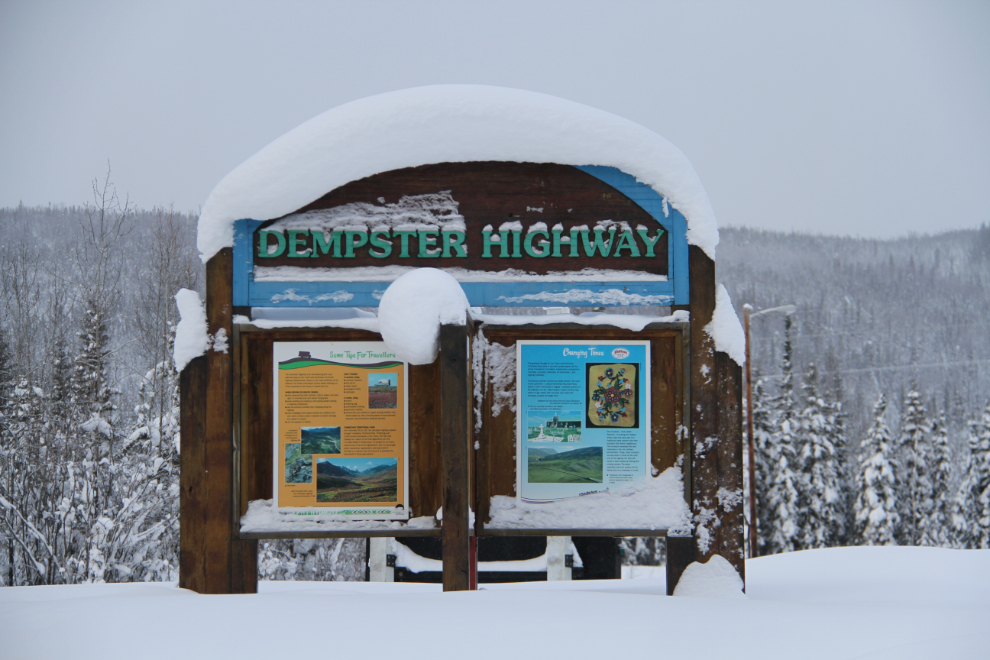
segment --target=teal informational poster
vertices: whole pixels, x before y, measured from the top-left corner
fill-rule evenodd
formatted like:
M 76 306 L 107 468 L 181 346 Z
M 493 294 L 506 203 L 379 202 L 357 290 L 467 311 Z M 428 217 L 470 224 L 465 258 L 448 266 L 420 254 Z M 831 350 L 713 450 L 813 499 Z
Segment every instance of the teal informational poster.
M 611 489 L 647 476 L 650 464 L 650 357 L 648 341 L 602 342 L 576 342 L 521 340 L 517 342 L 517 492 L 519 499 L 530 502 L 547 502 Z

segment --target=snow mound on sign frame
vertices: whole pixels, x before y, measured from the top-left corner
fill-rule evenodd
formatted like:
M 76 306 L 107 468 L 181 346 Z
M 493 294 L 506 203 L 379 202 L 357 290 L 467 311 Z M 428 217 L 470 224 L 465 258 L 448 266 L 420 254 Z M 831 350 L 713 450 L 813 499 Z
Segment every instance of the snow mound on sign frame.
M 745 598 L 743 581 L 735 569 L 723 556 L 715 554 L 705 563 L 693 562 L 686 567 L 674 591 L 674 596 L 702 597 L 711 598 Z
M 409 272 L 396 279 L 385 291 L 380 301 L 378 318 L 381 336 L 386 345 L 400 359 L 414 365 L 429 364 L 437 358 L 440 324 L 462 325 L 466 324 L 469 305 L 466 295 L 457 280 L 443 271 L 432 268 L 421 268 Z
M 233 223 L 240 218 L 267 220 L 285 216 L 349 182 L 391 170 L 443 162 L 502 161 L 611 166 L 629 174 L 658 192 L 687 218 L 689 244 L 698 246 L 713 259 L 719 235 L 710 201 L 694 169 L 683 153 L 661 136 L 633 122 L 601 110 L 540 93 L 481 85 L 436 85 L 387 93 L 354 101 L 325 112 L 279 138 L 232 171 L 212 191 L 203 208 L 199 223 L 198 246 L 204 262 L 233 242 Z
M 703 329 L 713 340 L 717 350 L 727 353 L 731 359 L 741 366 L 745 364 L 745 336 L 744 331 L 735 312 L 729 295 L 724 285 L 718 284 L 716 291 L 716 305 L 711 322 Z
M 205 308 L 197 292 L 186 289 L 180 289 L 175 296 L 175 300 L 180 316 L 180 320 L 176 327 L 176 333 L 173 348 L 173 358 L 177 372 L 181 372 L 190 361 L 204 354 L 210 346 Z

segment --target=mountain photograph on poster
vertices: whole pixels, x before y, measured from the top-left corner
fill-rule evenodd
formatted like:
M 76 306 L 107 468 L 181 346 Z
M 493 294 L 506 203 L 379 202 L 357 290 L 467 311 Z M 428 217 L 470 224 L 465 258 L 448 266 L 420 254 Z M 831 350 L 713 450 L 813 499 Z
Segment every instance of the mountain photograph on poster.
M 599 446 L 565 450 L 553 448 L 529 448 L 527 457 L 528 461 L 528 483 L 603 483 L 603 448 Z
M 323 503 L 366 502 L 397 502 L 397 459 L 390 457 L 384 458 L 323 458 L 317 459 L 317 502 Z
M 301 427 L 301 449 L 303 454 L 341 454 L 341 427 Z

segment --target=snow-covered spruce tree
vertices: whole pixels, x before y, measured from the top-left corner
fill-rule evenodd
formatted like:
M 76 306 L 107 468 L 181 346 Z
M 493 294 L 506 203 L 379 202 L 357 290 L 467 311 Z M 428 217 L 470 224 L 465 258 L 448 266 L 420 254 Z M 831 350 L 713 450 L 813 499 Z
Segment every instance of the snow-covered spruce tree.
M 797 547 L 801 549 L 832 547 L 842 535 L 844 528 L 844 513 L 840 497 L 841 487 L 839 480 L 839 458 L 832 443 L 835 432 L 834 406 L 827 404 L 817 391 L 817 370 L 811 362 L 803 388 L 803 406 L 796 416 L 798 450 L 800 531 Z
M 147 243 L 148 257 L 139 276 L 140 291 L 136 303 L 130 313 L 138 333 L 138 349 L 149 368 L 140 382 L 133 429 L 121 446 L 132 478 L 132 485 L 140 501 L 134 508 L 144 513 L 143 525 L 135 534 L 154 544 L 153 548 L 138 550 L 144 542 L 140 542 L 129 555 L 130 579 L 172 580 L 177 578 L 179 523 L 178 518 L 179 470 L 179 377 L 172 360 L 175 330 L 179 318 L 173 296 L 181 288 L 195 289 L 198 279 L 199 267 L 187 238 L 188 230 L 172 210 L 156 209 L 150 239 Z
M 142 516 L 142 525 L 135 529 L 131 547 L 125 549 L 129 561 L 130 579 L 165 581 L 174 580 L 178 578 L 179 505 L 179 376 L 171 359 L 167 358 L 146 374 L 139 387 L 139 404 L 135 407 L 136 427 L 122 444 L 132 481 L 134 496 L 140 500 L 130 505 Z M 171 347 L 174 341 L 174 326 L 172 326 L 167 346 Z
M 853 509 L 855 495 L 853 487 L 855 468 L 855 461 L 849 461 L 850 457 L 846 427 L 847 414 L 843 406 L 843 388 L 840 376 L 836 372 L 826 388 L 825 402 L 829 421 L 828 437 L 832 445 L 836 458 L 838 490 L 838 500 L 837 507 L 840 512 L 840 527 L 833 545 L 842 546 L 854 544 L 855 515 Z
M 958 496 L 953 519 L 956 536 L 960 547 L 974 549 L 990 549 L 990 403 L 988 403 L 980 418 L 969 422 L 968 455 L 965 468 L 964 478 Z
M 113 352 L 109 327 L 110 319 L 118 312 L 122 294 L 120 287 L 123 259 L 121 243 L 126 234 L 130 208 L 126 201 L 122 206 L 107 172 L 102 184 L 93 181 L 94 204 L 86 208 L 81 227 L 83 236 L 76 249 L 76 258 L 82 272 L 78 298 L 81 302 L 81 328 L 78 333 L 79 347 L 75 357 L 71 383 L 71 404 L 76 416 L 70 443 L 74 454 L 69 477 L 74 490 L 70 495 L 74 508 L 73 530 L 77 545 L 68 564 L 73 580 L 100 581 L 114 578 L 113 550 L 119 531 L 116 520 L 127 496 L 128 480 L 118 484 L 116 477 L 122 473 L 118 458 L 120 436 L 117 400 L 119 394 L 114 386 L 111 360 Z
M 766 496 L 768 512 L 765 530 L 760 537 L 766 539 L 765 555 L 796 550 L 799 542 L 800 530 L 799 478 L 796 470 L 798 463 L 797 454 L 795 414 L 794 410 L 791 329 L 791 316 L 786 316 L 785 321 L 785 338 L 782 370 L 784 375 L 780 387 L 780 394 L 774 401 L 774 416 L 776 428 L 770 443 L 768 459 L 769 467 L 768 492 Z
M 932 457 L 930 426 L 917 384 L 913 384 L 905 396 L 902 411 L 900 433 L 896 446 L 896 450 L 901 470 L 899 475 L 897 504 L 900 523 L 897 533 L 898 545 L 919 545 L 925 532 L 924 528 L 929 519 L 933 505 L 933 486 L 929 473 Z
M 757 379 L 753 392 L 753 423 L 756 482 L 755 487 L 757 503 L 757 519 L 756 528 L 758 543 L 758 553 L 768 554 L 768 531 L 770 528 L 771 512 L 768 495 L 772 476 L 771 463 L 775 454 L 774 445 L 775 420 L 771 419 L 774 411 L 773 403 L 766 393 L 762 379 Z
M 22 377 L 10 394 L 10 441 L 15 454 L 13 462 L 14 473 L 10 488 L 5 490 L 3 507 L 9 509 L 9 528 L 17 543 L 12 585 L 33 585 L 48 583 L 55 565 L 53 553 L 43 533 L 48 488 L 51 484 L 47 477 L 43 431 L 44 422 L 42 404 L 43 393 L 38 387 L 32 386 L 27 378 Z
M 945 412 L 943 410 L 938 417 L 932 421 L 931 428 L 932 453 L 929 473 L 933 488 L 933 503 L 920 540 L 921 545 L 941 547 L 951 547 L 955 545 L 952 524 L 953 500 L 950 493 L 953 466 L 952 461 L 952 453 L 947 429 Z
M 859 470 L 856 481 L 857 496 L 854 507 L 857 527 L 861 543 L 865 545 L 896 545 L 895 534 L 899 519 L 896 509 L 895 467 L 896 463 L 892 457 L 892 446 L 891 435 L 885 419 L 887 401 L 882 393 L 873 410 L 874 420 L 861 444 Z
M 9 502 L 14 489 L 16 450 L 14 446 L 11 424 L 13 417 L 14 403 L 11 398 L 13 387 L 13 372 L 12 358 L 5 331 L 0 326 L 0 496 L 4 497 L 4 502 Z M 3 545 L 0 565 L 3 569 L 2 574 L 3 586 L 12 586 L 14 582 L 14 570 L 16 546 L 17 542 L 12 532 L 14 521 L 12 508 L 2 504 L 0 508 L 2 519 L 0 526 L 0 539 Z

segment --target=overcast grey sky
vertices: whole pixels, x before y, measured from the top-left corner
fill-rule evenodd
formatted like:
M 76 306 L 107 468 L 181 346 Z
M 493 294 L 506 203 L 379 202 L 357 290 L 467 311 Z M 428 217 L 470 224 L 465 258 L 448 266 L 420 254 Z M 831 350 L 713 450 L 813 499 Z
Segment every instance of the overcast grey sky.
M 990 181 L 990 2 L 572 2 L 183 2 L 55 2 L 0 0 L 0 206 L 86 203 L 92 178 L 103 174 L 109 158 L 118 189 L 141 207 L 173 204 L 177 210 L 198 210 L 218 180 L 263 146 L 318 113 L 351 100 L 391 90 L 436 83 L 482 83 L 540 91 L 608 110 L 659 132 L 687 153 L 707 189 L 720 224 L 882 237 L 975 226 L 990 219 L 986 199 Z

